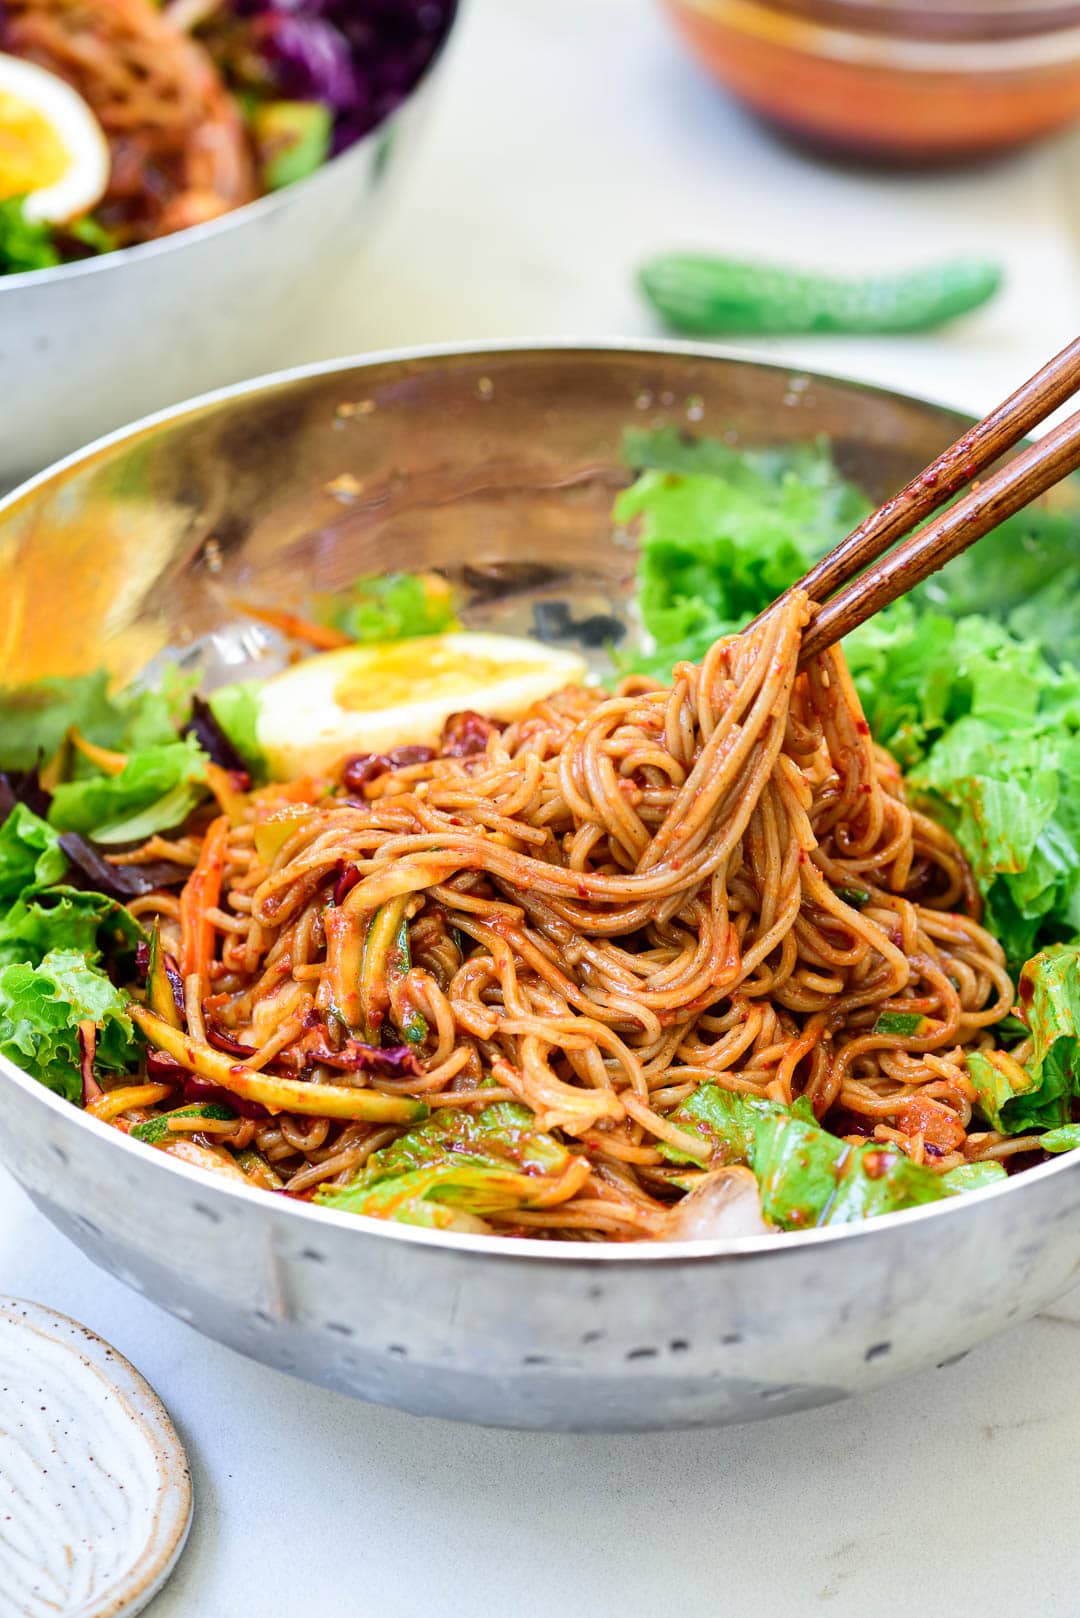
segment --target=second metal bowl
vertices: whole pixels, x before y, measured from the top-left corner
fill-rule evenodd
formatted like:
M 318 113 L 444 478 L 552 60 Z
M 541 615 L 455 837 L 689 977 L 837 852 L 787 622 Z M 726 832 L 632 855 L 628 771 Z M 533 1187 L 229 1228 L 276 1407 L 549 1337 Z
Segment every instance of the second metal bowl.
M 416 142 L 446 47 L 445 40 L 432 64 L 401 105 L 381 124 L 310 177 L 202 225 L 139 246 L 48 269 L 0 277 L 0 491 L 98 436 L 155 409 L 250 375 L 272 361 L 283 331 L 295 331 L 321 294 L 355 263 Z

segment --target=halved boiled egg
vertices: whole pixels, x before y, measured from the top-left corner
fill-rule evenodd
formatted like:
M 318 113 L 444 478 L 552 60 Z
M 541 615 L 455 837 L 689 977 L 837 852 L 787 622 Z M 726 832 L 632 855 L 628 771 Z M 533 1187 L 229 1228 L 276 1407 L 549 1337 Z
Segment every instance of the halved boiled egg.
M 110 163 L 107 139 L 89 106 L 76 91 L 61 78 L 32 63 L 7 54 L 0 54 L 0 200 L 22 196 L 25 217 L 34 222 L 61 224 L 90 210 L 102 197 L 109 181 Z
M 456 632 L 395 642 L 353 646 L 313 656 L 265 682 L 259 691 L 255 734 L 272 775 L 278 780 L 330 772 L 347 755 L 385 752 L 402 745 L 435 745 L 449 715 L 467 708 L 506 721 L 520 716 L 532 703 L 585 676 L 585 663 L 578 655 L 525 639 L 485 633 Z

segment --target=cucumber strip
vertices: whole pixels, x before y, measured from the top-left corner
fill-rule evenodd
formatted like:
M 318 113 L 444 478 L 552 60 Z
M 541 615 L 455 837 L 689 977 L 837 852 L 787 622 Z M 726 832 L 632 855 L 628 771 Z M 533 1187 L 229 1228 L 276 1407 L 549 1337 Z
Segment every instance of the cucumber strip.
M 926 1019 L 921 1013 L 884 1012 L 877 1019 L 872 1029 L 875 1034 L 905 1037 L 918 1036 L 923 1032 Z
M 257 1184 L 269 1189 L 281 1189 L 285 1182 L 283 1178 L 264 1155 L 256 1148 L 249 1146 L 234 1153 L 236 1162 L 243 1172 Z
M 388 983 L 392 1015 L 403 1039 L 409 1044 L 421 1045 L 427 1037 L 428 1027 L 426 1019 L 415 1007 L 403 992 L 404 983 L 412 964 L 407 920 L 403 918 L 393 947 L 388 958 Z
M 387 901 L 376 910 L 364 942 L 359 987 L 359 998 L 364 1039 L 370 1043 L 378 1043 L 381 1027 L 391 1003 L 390 976 L 390 957 L 404 924 L 408 895 L 400 895 Z
M 129 1136 L 150 1145 L 159 1145 L 175 1135 L 170 1128 L 170 1119 L 175 1118 L 203 1118 L 209 1120 L 226 1121 L 234 1119 L 236 1114 L 219 1102 L 195 1103 L 143 1121 L 132 1126 Z
M 177 1003 L 177 991 L 182 997 L 183 989 L 178 975 L 174 984 L 161 943 L 158 925 L 155 923 L 150 935 L 147 974 L 147 1000 L 152 1010 L 172 1027 L 178 1030 L 182 1025 L 182 1018 Z

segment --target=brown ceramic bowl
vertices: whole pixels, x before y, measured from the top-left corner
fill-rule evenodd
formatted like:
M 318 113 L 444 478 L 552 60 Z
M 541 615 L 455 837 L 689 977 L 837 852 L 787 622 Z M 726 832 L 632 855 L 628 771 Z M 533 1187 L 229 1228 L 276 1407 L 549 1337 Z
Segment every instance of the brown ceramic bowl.
M 1073 0 L 799 0 L 663 0 L 666 8 L 699 60 L 744 103 L 795 138 L 835 152 L 894 161 L 934 162 L 982 156 L 1029 142 L 1080 118 L 1080 5 Z

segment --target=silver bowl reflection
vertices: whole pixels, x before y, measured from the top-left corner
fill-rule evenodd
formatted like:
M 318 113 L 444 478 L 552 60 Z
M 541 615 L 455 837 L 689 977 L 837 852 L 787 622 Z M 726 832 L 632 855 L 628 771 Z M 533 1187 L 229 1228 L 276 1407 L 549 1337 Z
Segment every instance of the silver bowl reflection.
M 262 1361 L 370 1400 L 477 1422 L 557 1429 L 669 1427 L 748 1420 L 821 1404 L 961 1354 L 977 1341 L 1039 1309 L 1080 1275 L 1080 1161 L 1069 1156 L 966 1198 L 845 1229 L 709 1244 L 607 1246 L 449 1235 L 350 1217 L 222 1183 L 125 1139 L 0 1061 L 0 1156 L 43 1212 L 98 1263 L 202 1331 Z M 959 417 L 892 393 L 682 349 L 557 347 L 411 355 L 305 370 L 227 391 L 131 428 L 38 478 L 0 507 L 0 564 L 11 585 L 0 602 L 0 646 L 5 680 L 107 665 L 129 676 L 166 648 L 200 647 L 230 619 L 229 598 L 254 595 L 289 602 L 378 566 L 446 566 L 468 591 L 471 622 L 522 628 L 542 596 L 626 607 L 634 558 L 610 528 L 611 495 L 627 478 L 618 450 L 627 425 L 689 425 L 752 445 L 830 436 L 841 466 L 875 497 L 894 489 L 958 433 Z M 64 634 L 56 635 L 58 581 L 63 580 Z
M 159 408 L 247 376 L 273 362 L 283 332 L 294 335 L 334 280 L 354 268 L 416 144 L 447 40 L 404 102 L 381 124 L 310 177 L 210 222 L 134 248 L 44 270 L 0 277 L 0 490 L 116 427 Z

